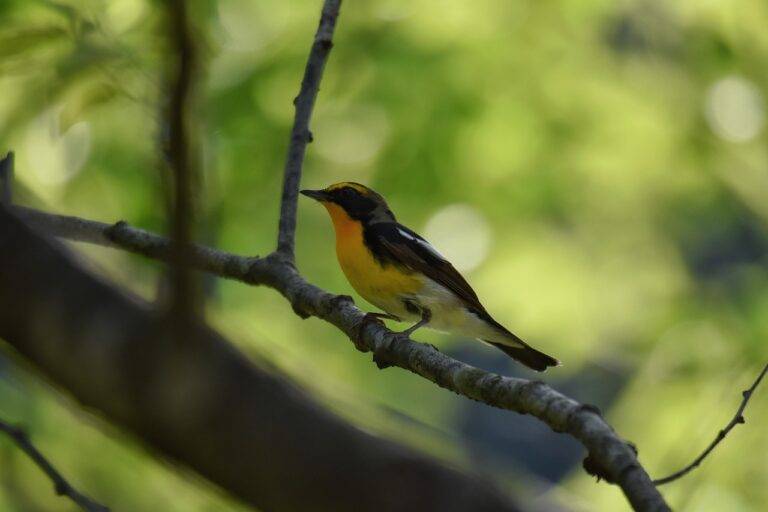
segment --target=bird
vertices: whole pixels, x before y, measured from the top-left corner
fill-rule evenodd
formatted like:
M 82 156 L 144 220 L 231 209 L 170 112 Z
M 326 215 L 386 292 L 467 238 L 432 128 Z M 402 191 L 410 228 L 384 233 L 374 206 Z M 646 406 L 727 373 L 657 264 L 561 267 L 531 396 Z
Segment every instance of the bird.
M 300 190 L 301 194 L 320 202 L 329 214 L 335 231 L 337 258 L 343 272 L 351 285 L 363 299 L 385 312 L 371 312 L 366 315 L 366 320 L 380 321 L 384 319 L 416 322 L 401 333 L 407 336 L 422 327 L 477 339 L 493 346 L 527 367 L 539 372 L 560 364 L 558 360 L 533 348 L 492 318 L 480 301 L 476 293 L 454 266 L 420 235 L 399 223 L 383 197 L 372 189 L 355 182 L 340 182 L 318 190 Z

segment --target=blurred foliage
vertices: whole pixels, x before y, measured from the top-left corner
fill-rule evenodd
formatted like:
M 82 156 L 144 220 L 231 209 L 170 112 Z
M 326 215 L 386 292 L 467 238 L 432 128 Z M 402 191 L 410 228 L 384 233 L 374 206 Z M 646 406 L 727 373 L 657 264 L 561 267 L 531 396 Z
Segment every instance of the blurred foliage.
M 733 413 L 743 390 L 768 358 L 768 152 L 764 122 L 768 84 L 768 4 L 761 0 L 687 1 L 559 1 L 545 2 L 372 0 L 345 3 L 315 116 L 304 181 L 309 188 L 349 179 L 368 183 L 387 197 L 402 223 L 426 232 L 438 248 L 467 264 L 469 278 L 495 317 L 565 363 L 543 378 L 583 400 L 601 404 L 618 431 L 639 446 L 641 460 L 654 476 L 663 476 L 691 460 Z M 168 59 L 161 2 L 145 0 L 5 0 L 0 5 L 0 151 L 17 151 L 17 200 L 49 210 L 162 230 L 164 225 L 159 146 Z M 247 352 L 265 354 L 335 410 L 361 426 L 496 477 L 526 499 L 571 510 L 624 511 L 625 501 L 617 487 L 596 484 L 579 469 L 581 449 L 525 418 L 475 405 L 400 370 L 379 371 L 332 327 L 314 319 L 302 321 L 271 291 L 228 282 L 210 283 L 209 321 Z M 197 151 L 205 166 L 201 239 L 242 254 L 266 254 L 274 245 L 281 172 L 295 96 L 319 11 L 320 1 L 206 0 L 193 4 L 207 69 L 199 104 L 201 143 Z M 243 508 L 185 471 L 157 461 L 132 438 L 86 413 L 17 359 L 5 359 L 0 370 L 0 415 L 28 425 L 36 443 L 78 487 L 117 510 L 202 511 Z M 698 471 L 663 490 L 677 511 L 760 511 L 768 501 L 767 389 L 760 389 L 747 411 L 747 419 Z M 45 478 L 4 439 L 0 443 L 0 509 L 9 511 L 72 510 L 70 505 L 53 495 Z M 298 238 L 298 265 L 314 283 L 340 293 L 351 293 L 335 261 L 331 230 L 324 210 L 302 201 Z M 115 251 L 79 246 L 95 267 L 145 297 L 154 298 L 160 269 L 155 263 Z M 524 371 L 483 345 L 422 331 L 417 336 L 465 360 L 511 375 Z

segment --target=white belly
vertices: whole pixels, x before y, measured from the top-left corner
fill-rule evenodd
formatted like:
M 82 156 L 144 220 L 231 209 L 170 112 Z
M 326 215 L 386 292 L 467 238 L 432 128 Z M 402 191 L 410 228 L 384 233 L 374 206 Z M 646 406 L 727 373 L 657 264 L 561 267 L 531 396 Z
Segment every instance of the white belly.
M 425 283 L 421 290 L 409 297 L 418 304 L 431 312 L 431 318 L 426 327 L 445 332 L 472 338 L 499 339 L 500 332 L 474 314 L 467 310 L 464 304 L 453 292 L 436 282 L 425 278 Z M 420 319 L 420 315 L 407 311 L 402 301 L 388 305 L 391 309 L 378 305 L 384 310 L 399 317 L 405 321 L 416 322 Z

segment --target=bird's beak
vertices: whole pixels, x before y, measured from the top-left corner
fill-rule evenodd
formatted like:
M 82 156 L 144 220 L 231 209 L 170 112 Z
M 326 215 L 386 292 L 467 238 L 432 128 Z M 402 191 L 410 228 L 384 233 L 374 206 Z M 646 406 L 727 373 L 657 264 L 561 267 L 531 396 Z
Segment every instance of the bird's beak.
M 300 193 L 306 196 L 321 202 L 329 199 L 327 192 L 323 190 L 301 190 Z

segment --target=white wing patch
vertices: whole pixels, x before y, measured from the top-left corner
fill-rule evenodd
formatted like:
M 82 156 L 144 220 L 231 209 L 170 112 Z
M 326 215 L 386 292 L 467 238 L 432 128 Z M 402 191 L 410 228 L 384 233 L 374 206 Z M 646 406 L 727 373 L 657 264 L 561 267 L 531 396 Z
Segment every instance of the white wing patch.
M 445 260 L 444 256 L 437 251 L 434 247 L 425 240 L 418 238 L 403 230 L 399 228 L 397 230 L 400 235 L 406 238 L 415 242 L 420 245 L 430 253 L 435 256 L 443 260 Z
M 407 232 L 399 228 L 397 230 L 401 236 L 411 240 L 416 240 L 416 238 Z

